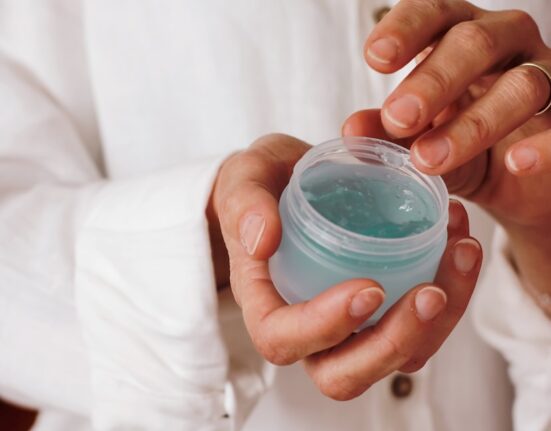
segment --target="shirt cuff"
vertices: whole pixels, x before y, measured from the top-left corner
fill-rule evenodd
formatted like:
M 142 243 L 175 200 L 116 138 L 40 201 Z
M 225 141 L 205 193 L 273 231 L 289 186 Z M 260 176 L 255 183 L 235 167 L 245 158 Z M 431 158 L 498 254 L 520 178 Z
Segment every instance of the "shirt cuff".
M 228 371 L 228 355 L 221 335 L 217 317 L 217 295 L 212 265 L 208 227 L 205 210 L 222 157 L 194 161 L 147 177 L 110 182 L 98 189 L 77 240 L 76 261 L 75 301 L 90 359 L 92 386 L 92 419 L 96 430 L 132 429 L 137 430 L 230 430 L 225 407 L 225 387 Z

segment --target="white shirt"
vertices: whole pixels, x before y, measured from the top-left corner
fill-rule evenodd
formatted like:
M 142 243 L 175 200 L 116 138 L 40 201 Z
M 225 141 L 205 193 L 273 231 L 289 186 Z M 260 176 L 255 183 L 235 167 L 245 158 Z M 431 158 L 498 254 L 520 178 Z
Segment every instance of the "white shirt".
M 85 0 L 0 0 L 0 384 L 1 397 L 43 410 L 34 431 L 127 430 L 259 431 L 296 430 L 443 431 L 464 430 L 505 431 L 511 428 L 511 388 L 502 357 L 478 338 L 469 314 L 426 368 L 413 376 L 413 393 L 405 399 L 394 399 L 389 389 L 393 375 L 350 403 L 338 403 L 319 396 L 298 365 L 273 371 L 254 353 L 228 290 L 216 294 L 204 210 L 217 169 L 228 154 L 246 146 L 260 135 L 277 130 L 316 144 L 339 135 L 341 122 L 354 110 L 380 105 L 401 76 L 384 77 L 367 68 L 361 56 L 364 39 L 374 26 L 373 11 L 387 3 L 379 0 L 281 0 L 277 2 L 206 0 L 131 1 Z M 516 389 L 515 424 L 518 431 L 548 430 L 551 416 L 550 323 L 529 300 L 497 252 L 495 271 L 502 269 L 497 292 L 491 293 L 497 276 L 489 271 L 489 281 L 481 290 L 476 320 L 479 332 L 510 361 L 510 378 Z M 474 234 L 488 239 L 489 221 L 474 210 Z M 545 19 L 546 0 L 533 0 L 529 6 L 537 19 Z M 510 7 L 518 2 L 487 2 L 495 8 Z M 551 38 L 551 24 L 541 21 L 548 43 Z M 256 403 L 273 379 L 273 388 Z

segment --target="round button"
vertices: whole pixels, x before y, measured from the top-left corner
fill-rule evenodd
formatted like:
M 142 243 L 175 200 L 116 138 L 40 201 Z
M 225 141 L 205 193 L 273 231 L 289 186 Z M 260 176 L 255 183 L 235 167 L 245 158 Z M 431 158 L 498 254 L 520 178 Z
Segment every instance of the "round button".
M 376 23 L 380 22 L 384 17 L 391 9 L 391 8 L 387 6 L 382 6 L 384 7 L 377 8 L 373 13 L 373 18 Z
M 393 378 L 391 386 L 392 394 L 397 398 L 403 398 L 408 397 L 411 393 L 413 389 L 413 382 L 410 376 L 399 374 Z

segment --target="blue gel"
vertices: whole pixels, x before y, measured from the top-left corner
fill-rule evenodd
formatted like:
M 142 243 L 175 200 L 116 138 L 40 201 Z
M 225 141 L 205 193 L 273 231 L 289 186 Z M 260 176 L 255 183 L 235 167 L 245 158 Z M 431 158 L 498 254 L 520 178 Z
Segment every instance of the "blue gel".
M 328 220 L 345 229 L 362 235 L 381 238 L 400 238 L 420 233 L 433 226 L 438 217 L 436 203 L 427 190 L 415 181 L 402 174 L 386 174 L 379 169 L 366 165 L 345 165 L 327 162 L 308 170 L 303 174 L 300 184 L 305 197 L 312 207 Z

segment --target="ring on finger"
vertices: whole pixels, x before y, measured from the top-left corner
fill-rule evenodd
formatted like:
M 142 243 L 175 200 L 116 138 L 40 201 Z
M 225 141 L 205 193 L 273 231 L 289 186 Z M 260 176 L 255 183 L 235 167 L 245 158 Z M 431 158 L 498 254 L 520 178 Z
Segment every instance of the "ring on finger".
M 545 75 L 548 81 L 551 89 L 551 71 L 545 66 L 540 63 L 534 62 L 525 62 L 518 67 L 531 67 L 537 69 Z M 551 110 L 551 94 L 549 99 L 542 109 L 535 114 L 537 116 L 541 115 Z

